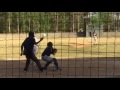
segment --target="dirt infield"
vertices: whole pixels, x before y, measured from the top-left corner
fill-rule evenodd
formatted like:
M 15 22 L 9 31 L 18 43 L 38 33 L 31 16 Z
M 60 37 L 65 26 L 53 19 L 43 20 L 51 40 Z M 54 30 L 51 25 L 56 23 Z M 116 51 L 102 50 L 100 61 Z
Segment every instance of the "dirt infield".
M 17 60 L 11 61 L 12 60 L 7 61 L 4 61 L 0 60 L 0 78 L 110 78 L 119 77 L 120 73 L 120 58 L 108 58 L 105 57 L 101 58 L 86 58 L 70 59 L 60 59 L 58 60 L 59 64 L 62 69 L 61 71 L 53 71 L 55 67 L 49 66 L 48 70 L 41 73 L 40 71 L 39 73 L 37 66 L 34 64 L 30 64 L 28 72 L 26 74 L 23 70 L 25 64 L 25 60 Z M 41 61 L 42 66 L 46 63 L 43 61 Z

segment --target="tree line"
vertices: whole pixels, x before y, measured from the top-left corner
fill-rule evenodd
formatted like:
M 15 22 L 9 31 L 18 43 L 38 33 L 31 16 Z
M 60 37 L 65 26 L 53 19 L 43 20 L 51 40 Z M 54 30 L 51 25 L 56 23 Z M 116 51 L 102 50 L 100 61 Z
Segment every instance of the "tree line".
M 99 24 L 99 25 L 103 24 L 105 28 L 109 28 L 110 23 L 111 25 L 112 16 L 111 12 L 96 12 L 96 16 L 94 16 L 88 17 L 90 13 L 91 12 L 0 12 L 0 33 L 25 33 L 31 30 L 34 30 L 36 32 L 47 32 L 45 33 L 52 32 L 75 32 L 79 31 L 82 27 L 85 30 L 86 25 L 91 23 L 95 25 L 95 24 Z

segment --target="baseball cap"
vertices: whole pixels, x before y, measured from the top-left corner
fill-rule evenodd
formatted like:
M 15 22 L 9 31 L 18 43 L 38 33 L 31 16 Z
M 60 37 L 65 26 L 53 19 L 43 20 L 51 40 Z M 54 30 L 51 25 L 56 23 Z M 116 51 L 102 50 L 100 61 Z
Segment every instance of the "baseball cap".
M 29 33 L 29 36 L 31 36 L 35 37 L 34 34 L 33 30 L 32 32 L 31 30 Z

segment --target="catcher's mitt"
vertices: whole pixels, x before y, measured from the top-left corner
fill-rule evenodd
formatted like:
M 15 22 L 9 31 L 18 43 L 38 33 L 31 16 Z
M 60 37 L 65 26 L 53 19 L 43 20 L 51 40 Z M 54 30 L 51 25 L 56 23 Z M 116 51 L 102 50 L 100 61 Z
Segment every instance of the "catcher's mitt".
M 53 54 L 57 53 L 57 49 L 55 47 L 53 50 Z

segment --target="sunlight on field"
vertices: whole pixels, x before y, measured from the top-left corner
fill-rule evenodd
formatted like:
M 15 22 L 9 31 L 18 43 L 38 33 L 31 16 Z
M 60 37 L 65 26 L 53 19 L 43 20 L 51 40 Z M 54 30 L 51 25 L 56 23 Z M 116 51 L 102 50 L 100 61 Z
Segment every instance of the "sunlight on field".
M 99 38 L 99 45 L 95 46 L 91 45 L 92 39 L 90 38 L 45 38 L 40 44 L 38 55 L 38 57 L 39 59 L 43 50 L 46 46 L 47 42 L 51 41 L 52 42 L 54 43 L 54 48 L 55 46 L 58 50 L 58 54 L 57 52 L 56 57 L 62 58 L 66 57 L 67 58 L 75 58 L 92 57 L 119 57 L 120 51 L 119 53 L 120 47 L 120 38 Z M 24 34 L 24 36 L 20 35 L 21 36 L 16 36 L 20 38 L 16 38 L 13 36 L 9 36 L 0 38 L 0 47 L 1 51 L 0 53 L 0 57 L 1 61 L 2 59 L 17 58 L 22 59 L 26 58 L 24 56 L 20 56 L 20 48 L 21 44 L 26 37 Z M 39 38 L 41 37 L 36 37 Z

